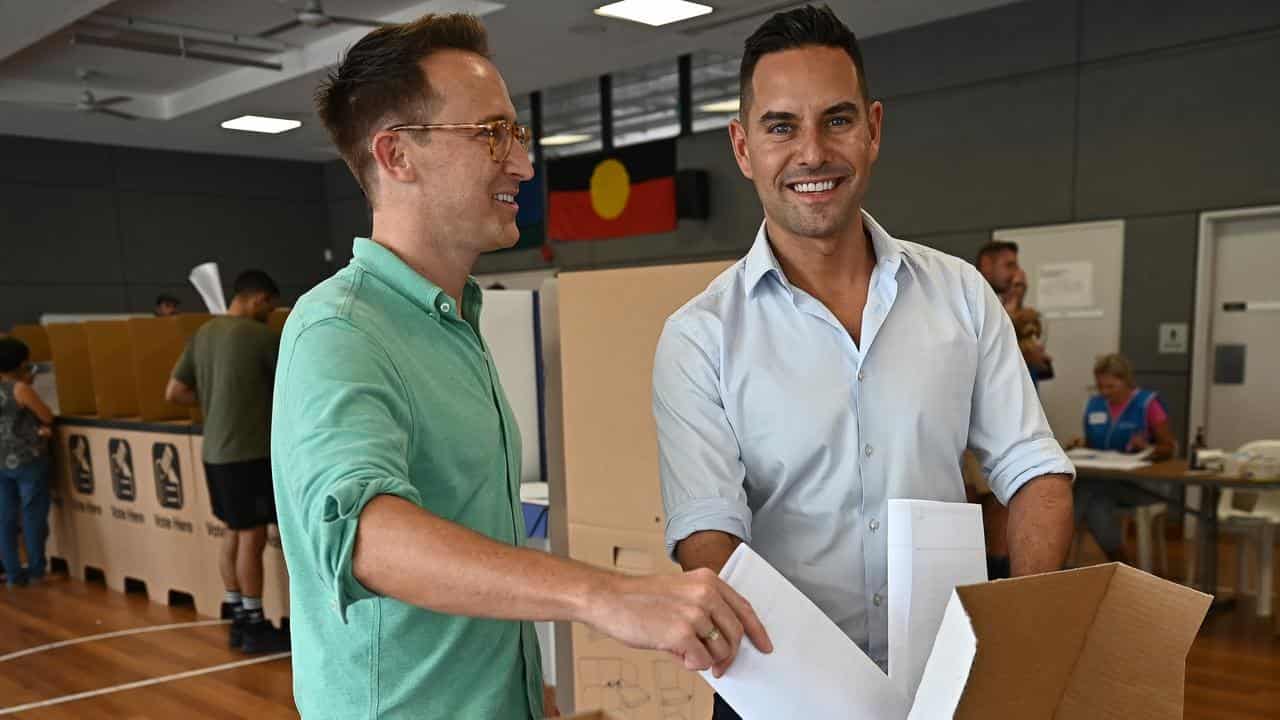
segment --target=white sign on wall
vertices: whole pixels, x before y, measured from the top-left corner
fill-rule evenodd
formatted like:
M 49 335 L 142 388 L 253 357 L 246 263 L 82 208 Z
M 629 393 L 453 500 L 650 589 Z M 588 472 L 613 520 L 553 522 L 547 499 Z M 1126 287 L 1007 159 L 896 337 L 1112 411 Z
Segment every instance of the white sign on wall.
M 1163 354 L 1186 354 L 1188 350 L 1189 333 L 1187 323 L 1160 323 L 1159 328 L 1159 344 L 1158 353 Z
M 1093 274 L 1094 268 L 1092 262 L 1059 262 L 1040 265 L 1037 278 L 1038 310 L 1047 311 L 1075 308 L 1092 308 L 1095 304 L 1093 286 Z

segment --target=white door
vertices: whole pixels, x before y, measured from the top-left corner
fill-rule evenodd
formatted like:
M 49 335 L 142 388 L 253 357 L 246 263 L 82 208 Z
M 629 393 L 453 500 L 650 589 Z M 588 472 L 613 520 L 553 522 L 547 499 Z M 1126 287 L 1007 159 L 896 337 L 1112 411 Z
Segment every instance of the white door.
M 1232 449 L 1257 439 L 1280 439 L 1280 386 L 1274 374 L 1280 366 L 1280 209 L 1272 213 L 1221 220 L 1214 224 L 1211 248 L 1212 268 L 1206 272 L 1211 281 L 1207 351 L 1203 355 L 1206 365 L 1207 394 L 1204 421 L 1209 446 Z
M 1124 221 L 1106 221 L 998 231 L 993 234 L 996 240 L 1016 242 L 1019 246 L 1019 262 L 1026 272 L 1029 286 L 1025 302 L 1043 313 L 1047 348 L 1053 359 L 1055 377 L 1039 385 L 1041 400 L 1051 427 L 1060 441 L 1082 436 L 1082 414 L 1088 398 L 1094 391 L 1093 366 L 1098 355 L 1119 351 L 1124 252 Z

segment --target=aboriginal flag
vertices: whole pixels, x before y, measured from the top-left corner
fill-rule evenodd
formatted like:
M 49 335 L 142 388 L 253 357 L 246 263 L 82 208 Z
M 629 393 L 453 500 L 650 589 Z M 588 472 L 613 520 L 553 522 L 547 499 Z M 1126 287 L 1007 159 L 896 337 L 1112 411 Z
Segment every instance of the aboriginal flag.
M 548 162 L 547 174 L 549 183 L 549 236 L 556 241 L 594 240 L 675 231 L 677 222 L 675 178 L 676 143 L 673 139 L 620 148 L 610 152 L 570 157 Z

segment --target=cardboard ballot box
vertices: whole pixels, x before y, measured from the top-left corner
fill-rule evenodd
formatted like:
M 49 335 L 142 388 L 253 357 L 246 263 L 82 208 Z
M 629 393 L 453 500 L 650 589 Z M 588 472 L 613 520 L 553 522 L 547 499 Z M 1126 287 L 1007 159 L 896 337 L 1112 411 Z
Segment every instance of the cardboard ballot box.
M 1102 718 L 1182 718 L 1186 656 L 1210 604 L 1212 597 L 1118 563 L 956 588 L 947 607 L 911 713 L 912 720 L 953 716 L 960 719 L 997 717 L 1096 720 Z
M 1080 720 L 1103 718 L 1182 718 L 1186 655 L 1212 600 L 1209 596 L 1118 563 L 986 583 L 964 579 L 981 560 L 981 517 L 967 505 L 913 500 L 890 500 L 890 524 L 888 636 L 889 673 L 885 673 L 815 605 L 750 546 L 740 545 L 720 576 L 752 603 L 773 640 L 774 652 L 766 656 L 745 642 L 728 674 L 718 679 L 702 675 L 745 720 L 781 717 L 839 717 L 854 720 L 916 720 L 997 718 Z

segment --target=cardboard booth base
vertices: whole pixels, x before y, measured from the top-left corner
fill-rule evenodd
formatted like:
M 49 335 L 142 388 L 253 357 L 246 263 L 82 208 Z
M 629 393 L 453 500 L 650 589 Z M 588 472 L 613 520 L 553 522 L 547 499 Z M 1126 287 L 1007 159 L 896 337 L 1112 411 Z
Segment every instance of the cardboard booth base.
M 685 670 L 678 660 L 664 652 L 633 650 L 580 624 L 572 624 L 574 708 L 610 711 L 627 720 L 707 720 L 711 716 L 712 690 L 697 674 Z M 574 558 L 599 567 L 629 574 L 673 574 L 681 569 L 667 558 L 663 536 L 655 533 L 570 525 L 569 536 Z

